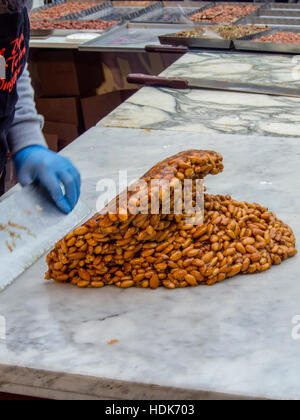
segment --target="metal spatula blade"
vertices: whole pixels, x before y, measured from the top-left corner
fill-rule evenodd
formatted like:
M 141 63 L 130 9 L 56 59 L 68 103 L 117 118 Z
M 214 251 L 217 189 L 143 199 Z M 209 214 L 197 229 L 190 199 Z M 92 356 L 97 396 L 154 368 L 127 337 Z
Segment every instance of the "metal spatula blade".
M 60 212 L 49 198 L 44 190 L 38 186 L 29 186 L 15 193 L 0 203 L 0 292 L 35 262 L 58 241 L 84 220 L 90 213 L 90 209 L 81 200 L 77 205 L 71 214 L 66 216 Z
M 281 86 L 264 86 L 253 83 L 243 83 L 227 81 L 213 80 L 202 78 L 192 78 L 184 77 L 186 78 L 156 76 L 141 74 L 128 74 L 127 79 L 128 83 L 139 84 L 145 86 L 161 87 L 177 89 L 200 89 L 221 90 L 225 91 L 246 93 L 263 94 L 277 96 L 300 97 L 300 90 L 295 88 L 288 88 Z

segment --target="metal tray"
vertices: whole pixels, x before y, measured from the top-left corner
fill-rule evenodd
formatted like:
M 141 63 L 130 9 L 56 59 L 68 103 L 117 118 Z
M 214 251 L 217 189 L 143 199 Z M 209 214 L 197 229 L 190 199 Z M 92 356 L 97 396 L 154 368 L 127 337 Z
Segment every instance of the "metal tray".
M 207 1 L 200 1 L 196 0 L 190 1 L 183 0 L 185 1 L 164 1 L 164 0 L 160 2 L 166 7 L 176 7 L 179 5 L 181 5 L 183 7 L 191 7 L 195 8 L 195 3 L 199 5 L 200 4 L 201 6 L 201 3 L 206 4 L 207 4 Z M 209 3 L 209 4 L 213 3 L 213 0 Z
M 167 45 L 186 46 L 190 48 L 199 48 L 220 49 L 231 49 L 233 45 L 232 40 L 220 39 L 209 38 L 181 37 L 176 36 L 176 33 L 168 34 L 167 35 L 159 36 L 160 44 Z
M 63 4 L 69 3 L 70 1 L 66 0 L 61 0 L 61 1 L 36 8 L 33 9 L 30 14 L 30 18 L 36 20 L 41 20 L 44 18 L 34 18 L 36 17 L 31 18 L 32 13 L 36 13 L 44 10 L 48 10 L 55 7 L 60 5 Z M 97 9 L 97 10 L 100 8 L 105 7 L 110 4 L 110 1 L 92 0 L 71 0 L 72 3 L 73 2 L 79 2 L 94 3 L 95 1 L 99 3 L 99 5 L 98 5 L 86 10 Z M 66 15 L 61 17 L 57 19 L 45 18 L 48 20 L 59 20 L 69 18 L 67 17 L 77 15 L 83 12 L 78 12 L 78 13 Z
M 296 3 L 279 3 L 269 2 L 263 6 L 263 9 L 274 10 L 286 10 L 290 11 L 295 10 L 300 10 L 300 5 Z
M 193 6 L 186 6 L 185 3 L 174 5 L 175 6 L 165 5 L 159 9 L 145 14 L 138 18 L 134 20 L 134 22 L 143 23 L 166 23 L 170 24 L 177 23 L 185 23 L 189 22 L 189 17 L 196 13 L 200 12 L 208 8 L 210 8 L 212 3 L 201 2 L 199 3 L 193 3 Z
M 202 48 L 223 49 L 230 49 L 233 47 L 233 43 L 234 39 L 222 39 L 201 37 L 197 38 L 193 37 L 180 37 L 176 36 L 176 33 L 164 35 L 159 37 L 161 44 L 166 45 L 181 45 L 187 46 L 190 48 Z M 259 34 L 262 35 L 269 32 L 269 31 L 262 30 Z
M 167 24 L 149 24 L 127 23 L 123 23 L 122 25 L 118 25 L 112 28 L 107 32 L 104 33 L 101 37 L 83 44 L 79 48 L 79 50 L 84 51 L 113 52 L 140 52 L 145 50 L 145 46 L 150 45 L 160 45 L 159 36 L 170 33 L 170 26 Z M 191 26 L 180 24 L 174 24 L 174 30 L 180 31 L 192 29 Z
M 30 15 L 44 10 L 47 10 L 54 7 L 62 4 L 66 4 L 67 2 L 67 0 L 61 0 L 54 3 L 53 3 L 38 7 L 34 8 L 30 11 Z M 75 1 L 77 0 L 73 0 Z M 84 1 L 86 0 L 82 0 Z
M 107 31 L 86 29 L 87 30 L 79 29 L 56 29 L 52 30 L 48 29 L 31 29 L 30 34 L 30 38 L 33 39 L 45 39 L 50 37 L 61 37 L 70 35 L 74 33 L 99 33 L 99 35 Z M 112 28 L 107 29 L 108 30 Z
M 54 36 L 54 30 L 44 29 L 31 29 L 30 34 L 30 38 L 33 39 L 45 39 L 51 36 Z M 59 35 L 62 36 L 64 35 Z
M 146 1 L 140 0 L 111 0 L 114 7 L 120 7 L 118 6 L 124 7 L 128 7 L 126 6 L 133 7 L 143 7 L 145 8 L 151 5 L 151 3 L 156 3 L 160 1 L 158 0 L 144 0 Z
M 235 50 L 252 51 L 268 52 L 279 53 L 296 54 L 300 54 L 300 44 L 277 43 L 265 42 L 258 42 L 260 41 L 255 42 L 255 39 L 259 38 L 265 35 L 272 34 L 288 30 L 289 32 L 300 33 L 300 29 L 292 28 L 282 28 L 278 29 L 274 29 L 257 34 L 242 38 L 238 40 L 233 41 Z
M 300 28 L 300 17 L 299 19 L 295 19 L 265 18 L 259 17 L 255 18 L 251 17 L 252 18 L 243 19 L 243 21 L 240 21 L 239 24 L 252 25 L 252 24 L 259 25 L 267 25 L 273 28 L 279 28 L 283 27 L 290 28 Z
M 259 17 L 266 18 L 273 18 L 290 19 L 300 17 L 300 8 L 296 9 L 298 10 L 272 10 L 274 9 L 260 10 L 259 13 Z
M 202 10 L 204 10 L 208 9 L 222 5 L 236 5 L 234 6 L 243 5 L 251 5 L 251 3 L 241 2 L 225 2 L 213 1 L 213 2 L 209 4 L 209 6 Z M 258 16 L 258 13 L 264 4 L 265 3 L 254 3 L 256 4 L 254 5 L 258 7 L 258 9 L 251 13 L 247 15 L 240 18 L 237 18 L 237 20 L 232 22 L 225 22 L 227 23 L 236 24 L 240 23 L 240 21 L 246 19 L 244 18 L 248 18 Z M 196 25 L 214 25 L 218 22 L 206 22 L 202 21 L 204 22 L 192 22 Z
M 85 10 L 84 11 L 69 15 L 61 20 L 69 19 L 70 20 L 74 19 L 79 20 L 95 20 L 100 19 L 106 21 L 128 21 L 138 17 L 154 9 L 161 8 L 161 4 L 158 2 L 152 2 L 148 7 L 142 6 L 123 6 L 115 5 L 110 1 L 103 4 L 102 7 L 98 7 Z
M 64 16 L 58 19 L 59 20 L 80 20 L 86 16 L 96 13 L 104 13 L 112 8 L 112 2 L 110 1 L 105 1 L 96 6 L 94 6 L 90 8 Z

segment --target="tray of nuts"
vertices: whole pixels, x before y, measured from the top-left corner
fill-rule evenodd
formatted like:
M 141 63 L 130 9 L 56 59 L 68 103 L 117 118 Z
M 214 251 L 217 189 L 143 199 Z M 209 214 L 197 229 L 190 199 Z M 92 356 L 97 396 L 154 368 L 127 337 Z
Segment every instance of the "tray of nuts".
M 37 20 L 31 22 L 31 38 L 46 38 L 50 36 L 66 36 L 72 34 L 76 29 L 76 32 L 91 32 L 102 33 L 112 27 L 118 24 L 118 22 L 108 22 L 99 20 L 81 21 L 72 20 L 60 21 Z
M 262 34 L 257 34 L 239 39 L 234 41 L 234 46 L 236 50 L 257 51 L 266 52 L 270 52 L 296 54 L 300 54 L 300 29 L 292 28 L 287 28 L 285 29 L 273 29 Z
M 206 8 L 205 10 L 190 16 L 190 20 L 196 24 L 200 23 L 201 24 L 230 23 L 238 22 L 242 18 L 246 16 L 250 16 L 257 15 L 259 8 L 263 5 L 255 5 L 247 3 L 223 3 L 215 2 L 213 7 Z
M 204 10 L 209 7 L 211 3 L 202 2 L 198 2 L 197 5 L 193 2 L 191 6 L 186 6 L 185 2 L 182 5 L 178 3 L 171 6 L 166 4 L 159 9 L 150 11 L 138 18 L 134 20 L 134 22 L 143 23 L 166 23 L 170 24 L 175 23 L 185 23 L 189 22 L 189 17 L 194 14 Z
M 224 49 L 230 49 L 232 46 L 232 41 L 221 37 L 215 32 L 211 31 L 211 32 L 205 27 L 200 27 L 193 30 L 188 31 L 184 31 L 177 33 L 173 33 L 161 36 L 159 36 L 160 43 L 164 45 L 170 45 L 187 46 L 190 48 L 201 48 Z
M 161 4 L 158 2 L 153 2 L 146 7 L 142 5 L 132 5 L 122 6 L 111 2 L 107 2 L 104 6 L 96 9 L 87 9 L 61 18 L 62 20 L 67 19 L 74 20 L 95 20 L 100 19 L 104 21 L 119 21 L 119 22 L 132 20 L 148 12 L 156 9 L 161 7 Z
M 77 13 L 81 11 L 89 9 L 98 10 L 109 6 L 109 2 L 102 2 L 90 0 L 73 0 L 71 1 L 61 1 L 52 5 L 48 5 L 40 8 L 33 9 L 30 15 L 30 20 L 39 19 L 54 20 L 58 19 L 63 18 L 71 14 Z
M 170 45 L 184 45 L 190 48 L 206 48 L 229 49 L 233 46 L 232 41 L 234 39 L 240 38 L 247 35 L 258 33 L 264 33 L 271 28 L 254 25 L 250 26 L 242 25 L 213 25 L 208 27 L 202 26 L 189 31 L 182 31 L 175 34 L 171 34 L 159 37 L 161 44 Z
M 75 31 L 90 31 L 102 33 L 102 32 L 119 23 L 118 21 L 106 21 L 89 19 L 88 21 L 82 21 L 75 19 L 68 20 L 68 17 L 71 11 L 82 10 L 87 10 L 92 13 L 104 9 L 108 8 L 112 5 L 109 1 L 103 2 L 87 1 L 75 1 L 77 0 L 69 2 L 60 2 L 53 6 L 45 6 L 34 10 L 31 14 L 31 37 L 40 39 L 51 36 L 64 36 L 69 35 Z
M 233 40 L 263 32 L 268 31 L 271 29 L 269 26 L 251 25 L 246 25 L 236 24 L 234 25 L 224 25 L 212 26 L 211 29 L 216 28 L 214 30 L 225 39 L 231 39 Z

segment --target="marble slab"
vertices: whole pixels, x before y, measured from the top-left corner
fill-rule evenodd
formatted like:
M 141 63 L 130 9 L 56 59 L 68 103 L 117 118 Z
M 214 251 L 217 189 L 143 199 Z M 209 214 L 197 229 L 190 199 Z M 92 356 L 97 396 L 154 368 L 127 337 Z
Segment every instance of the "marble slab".
M 300 132 L 300 98 L 285 97 L 198 89 L 179 90 L 160 88 L 144 87 L 100 122 L 98 126 L 133 128 L 195 132 L 201 134 L 218 133 L 255 135 L 266 136 L 289 136 L 298 137 Z
M 239 93 L 204 89 L 180 90 L 153 88 L 147 87 L 142 89 L 100 122 L 99 126 L 133 128 L 148 128 L 162 130 L 186 131 L 202 133 L 220 133 L 271 136 L 289 136 L 298 137 L 300 130 L 300 98 L 283 97 L 258 94 Z M 258 54 L 233 54 L 200 52 L 202 53 L 189 53 L 185 55 L 161 74 L 168 77 L 200 77 L 210 79 L 255 83 L 261 85 L 288 87 L 300 86 L 300 74 L 298 61 L 289 56 Z
M 300 60 L 300 56 L 274 54 L 246 53 L 240 53 L 194 52 L 190 52 L 181 58 L 164 72 L 163 74 L 170 77 L 195 77 L 207 79 L 245 83 L 254 83 L 257 85 L 296 88 L 300 88 L 300 73 L 299 68 Z
M 125 290 L 107 287 L 101 290 L 83 290 L 42 280 L 46 265 L 43 257 L 0 295 L 0 315 L 6 322 L 6 339 L 0 339 L 0 390 L 46 396 L 76 398 L 231 398 L 235 396 L 288 399 L 300 399 L 300 341 L 292 339 L 292 318 L 300 313 L 299 256 L 260 275 L 237 277 L 214 286 L 171 291 L 164 289 L 154 291 L 133 289 Z M 213 149 L 224 154 L 225 172 L 215 177 L 208 177 L 206 182 L 209 192 L 232 194 L 238 200 L 256 201 L 269 207 L 294 228 L 296 236 L 300 236 L 299 152 L 298 138 L 273 138 L 206 134 L 152 130 L 136 130 L 98 127 L 90 130 L 65 150 L 64 154 L 74 161 L 82 172 L 83 184 L 82 198 L 93 208 L 100 193 L 96 191 L 97 180 L 109 176 L 117 180 L 117 169 L 129 169 L 129 177 L 133 179 L 140 176 L 151 166 L 165 157 L 189 148 Z M 119 340 L 115 344 L 109 345 L 110 340 Z

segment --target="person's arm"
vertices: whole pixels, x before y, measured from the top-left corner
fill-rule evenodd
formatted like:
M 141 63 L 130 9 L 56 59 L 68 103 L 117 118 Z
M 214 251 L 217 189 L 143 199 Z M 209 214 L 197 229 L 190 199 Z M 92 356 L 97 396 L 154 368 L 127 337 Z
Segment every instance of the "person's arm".
M 34 94 L 27 66 L 17 83 L 17 90 L 19 97 L 19 99 L 16 106 L 14 119 L 8 133 L 8 144 L 11 154 L 14 155 L 19 151 L 27 146 L 38 145 L 46 147 L 47 146 L 42 132 L 43 121 L 43 117 L 37 113 L 34 101 Z
M 26 67 L 17 84 L 17 90 L 19 97 L 15 111 L 15 117 L 9 130 L 7 139 L 9 148 L 13 156 L 19 182 L 23 187 L 36 181 L 40 182 L 48 191 L 59 209 L 65 213 L 69 213 L 75 207 L 80 195 L 80 186 L 81 182 L 79 172 L 68 159 L 53 152 L 48 149 L 42 132 L 43 118 L 37 113 L 34 101 L 34 93 L 31 84 L 30 76 Z M 61 184 L 64 186 L 65 194 L 62 192 Z

